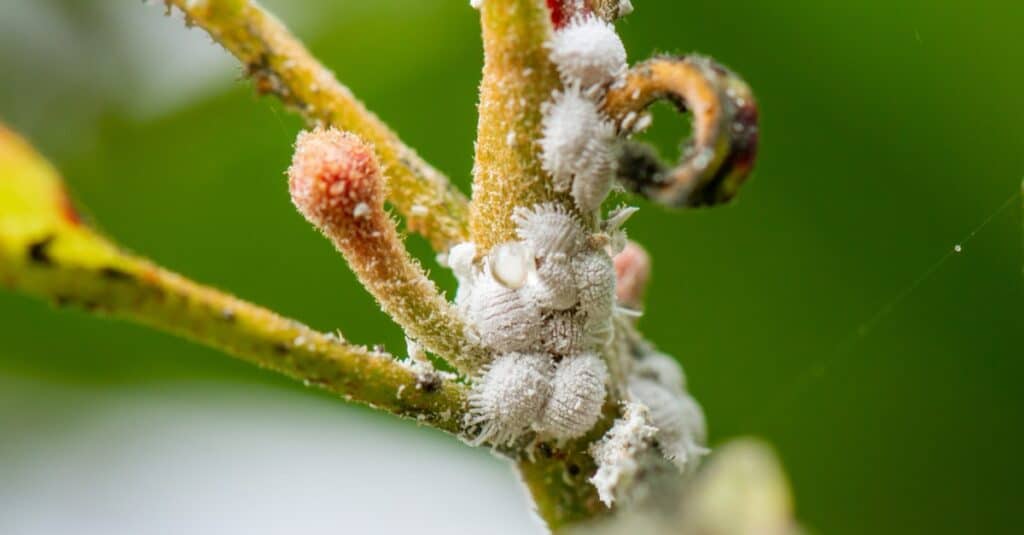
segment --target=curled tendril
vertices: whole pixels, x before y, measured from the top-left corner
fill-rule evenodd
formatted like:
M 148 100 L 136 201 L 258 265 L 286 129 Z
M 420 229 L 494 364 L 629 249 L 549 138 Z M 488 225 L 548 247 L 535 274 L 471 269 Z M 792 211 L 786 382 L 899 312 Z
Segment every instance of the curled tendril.
M 690 111 L 693 115 L 693 136 L 684 143 L 681 160 L 673 167 L 663 163 L 649 146 L 631 141 L 624 147 L 619 162 L 618 178 L 627 187 L 657 202 L 674 207 L 691 207 L 708 206 L 726 202 L 734 197 L 752 169 L 758 142 L 758 109 L 750 88 L 739 76 L 708 58 L 697 56 L 654 58 L 634 67 L 626 74 L 624 82 L 609 89 L 605 99 L 605 110 L 621 130 L 628 131 L 638 116 L 656 101 L 664 99 L 673 103 L 680 112 Z

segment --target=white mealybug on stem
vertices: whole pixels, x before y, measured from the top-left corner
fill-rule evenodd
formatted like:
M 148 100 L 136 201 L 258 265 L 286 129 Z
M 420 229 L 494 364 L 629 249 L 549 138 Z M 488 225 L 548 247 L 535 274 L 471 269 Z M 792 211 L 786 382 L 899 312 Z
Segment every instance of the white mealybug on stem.
M 577 293 L 570 258 L 583 248 L 587 234 L 578 219 L 564 208 L 553 203 L 544 203 L 528 208 L 517 208 L 514 212 L 513 219 L 516 225 L 517 234 L 536 254 L 536 279 L 523 290 L 540 306 L 547 309 L 564 310 L 573 307 L 577 301 Z
M 583 212 L 590 212 L 598 208 L 611 189 L 616 161 L 617 141 L 614 125 L 599 110 L 597 104 L 582 94 L 577 86 L 569 86 L 564 91 L 553 94 L 553 100 L 545 105 L 542 127 L 543 133 L 540 143 L 542 150 L 542 167 L 553 177 L 553 185 L 556 191 L 571 191 L 578 208 Z
M 583 87 L 608 83 L 624 73 L 627 67 L 625 47 L 611 24 L 595 16 L 577 17 L 567 26 L 554 33 L 548 44 L 551 60 L 557 67 L 565 84 L 578 83 Z
M 496 280 L 489 272 L 485 272 L 474 285 L 463 306 L 465 316 L 476 329 L 482 344 L 498 352 L 527 351 L 534 347 L 538 341 L 542 319 L 540 310 L 529 300 L 524 298 L 520 291 L 508 287 Z
M 585 332 L 589 343 L 602 347 L 609 341 L 612 334 L 612 312 L 615 300 L 615 273 L 611 258 L 607 253 L 601 250 L 592 250 L 576 257 L 573 264 L 576 286 L 579 291 L 579 310 L 585 317 Z
M 595 353 L 585 353 L 563 359 L 558 365 L 551 383 L 551 394 L 542 412 L 540 420 L 535 424 L 536 430 L 545 436 L 561 440 L 576 438 L 588 432 L 600 418 L 607 390 L 605 384 L 608 378 L 607 366 Z
M 578 291 L 576 287 L 572 263 L 569 256 L 563 253 L 551 253 L 538 259 L 539 264 L 536 269 L 535 279 L 524 290 L 529 299 L 533 300 L 540 307 L 553 310 L 566 310 L 575 306 L 578 301 Z
M 565 208 L 553 203 L 542 203 L 529 208 L 520 207 L 515 209 L 513 218 L 519 238 L 529 243 L 536 253 L 543 256 L 552 253 L 561 253 L 572 255 L 579 251 L 584 245 L 586 238 L 586 231 L 576 216 L 568 212 Z
M 541 341 L 543 349 L 553 355 L 567 357 L 579 353 L 582 347 L 583 337 L 583 331 L 582 326 L 574 311 L 564 310 L 551 312 L 545 315 L 542 328 Z
M 641 464 L 637 459 L 649 449 L 658 429 L 650 425 L 651 419 L 648 408 L 641 403 L 626 403 L 622 418 L 617 419 L 611 429 L 597 442 L 591 446 L 590 451 L 597 464 L 598 469 L 590 481 L 595 487 L 602 502 L 610 507 L 617 497 L 629 489 L 640 471 Z
M 554 363 L 548 356 L 525 353 L 506 353 L 495 359 L 475 382 L 469 397 L 471 414 L 470 423 L 482 425 L 480 433 L 475 440 L 478 444 L 489 441 L 495 444 L 509 443 L 523 435 L 539 417 L 549 397 Z
M 684 392 L 674 390 L 651 379 L 635 376 L 630 380 L 629 389 L 631 397 L 649 408 L 652 422 L 658 429 L 657 437 L 659 448 L 665 457 L 674 463 L 680 471 L 688 471 L 694 468 L 699 459 L 709 451 L 705 448 L 706 434 L 705 422 L 702 410 L 693 398 Z
M 686 386 L 686 380 L 682 368 L 676 359 L 668 355 L 658 352 L 651 352 L 638 360 L 633 372 L 636 376 L 653 380 L 665 386 L 674 391 L 685 392 Z

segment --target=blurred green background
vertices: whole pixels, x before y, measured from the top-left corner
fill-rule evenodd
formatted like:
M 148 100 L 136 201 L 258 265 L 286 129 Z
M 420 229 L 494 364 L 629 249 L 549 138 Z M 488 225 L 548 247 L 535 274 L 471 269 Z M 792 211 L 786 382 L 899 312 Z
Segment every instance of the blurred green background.
M 812 2 L 634 0 L 636 12 L 618 24 L 633 62 L 655 53 L 700 51 L 739 71 L 755 89 L 762 111 L 762 144 L 756 174 L 733 205 L 708 211 L 672 213 L 643 203 L 628 229 L 655 257 L 655 274 L 642 330 L 685 365 L 692 389 L 707 411 L 713 444 L 738 435 L 761 435 L 776 446 L 793 482 L 800 519 L 820 533 L 1007 533 L 1019 530 L 1021 411 L 1024 407 L 1020 192 L 1024 169 L 1024 33 L 1024 3 L 1007 0 Z M 235 65 L 201 33 L 161 16 L 162 8 L 137 2 L 4 0 L 0 6 L 0 118 L 25 134 L 56 163 L 98 226 L 131 248 L 189 276 L 328 329 L 341 328 L 349 339 L 402 351 L 400 332 L 375 308 L 331 247 L 297 215 L 288 200 L 283 172 L 300 122 L 271 99 L 256 98 Z M 463 0 L 341 2 L 271 2 L 324 62 L 408 142 L 468 191 L 480 62 L 478 16 Z M 30 380 L 52 391 L 133 387 L 138 392 L 176 381 L 242 385 L 253 398 L 295 391 L 291 401 L 319 395 L 213 352 L 136 326 L 107 322 L 7 293 L 0 295 L 0 382 Z M 686 122 L 661 109 L 651 136 L 667 153 L 686 130 Z M 32 432 L 34 417 L 0 409 L 0 441 Z M 453 279 L 435 265 L 421 239 L 409 242 L 448 290 Z M 0 389 L 0 403 L 9 408 L 25 404 L 17 388 Z

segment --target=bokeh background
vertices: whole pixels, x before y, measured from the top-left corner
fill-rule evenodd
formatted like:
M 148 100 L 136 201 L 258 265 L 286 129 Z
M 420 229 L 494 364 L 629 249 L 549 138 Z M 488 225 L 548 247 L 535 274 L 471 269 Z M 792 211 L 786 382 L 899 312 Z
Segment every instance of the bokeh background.
M 635 0 L 636 12 L 618 24 L 633 62 L 655 53 L 700 51 L 738 70 L 754 87 L 762 108 L 762 150 L 755 177 L 731 207 L 675 214 L 643 203 L 629 230 L 656 258 L 644 332 L 684 363 L 694 393 L 707 409 L 713 444 L 741 435 L 760 435 L 776 446 L 792 480 L 800 519 L 818 533 L 1007 533 L 1017 531 L 1024 473 L 1019 454 L 1024 403 L 1020 191 L 1023 175 L 1024 3 L 1006 0 L 811 2 Z M 343 532 L 384 533 L 415 527 L 419 533 L 469 533 L 496 526 L 507 533 L 540 533 L 509 467 L 433 432 L 356 408 L 173 337 L 4 293 L 0 295 L 0 533 Z M 300 122 L 271 99 L 256 98 L 229 55 L 155 5 L 135 1 L 1 0 L 0 13 L 0 118 L 25 134 L 57 164 L 97 225 L 129 247 L 194 278 L 360 341 L 403 351 L 400 333 L 373 305 L 329 245 L 293 211 L 283 175 Z M 463 0 L 275 1 L 267 2 L 342 79 L 409 142 L 468 191 L 480 64 L 478 16 Z M 650 137 L 670 154 L 688 125 L 661 108 Z M 411 238 L 411 246 L 449 290 L 453 280 L 434 264 L 423 241 Z

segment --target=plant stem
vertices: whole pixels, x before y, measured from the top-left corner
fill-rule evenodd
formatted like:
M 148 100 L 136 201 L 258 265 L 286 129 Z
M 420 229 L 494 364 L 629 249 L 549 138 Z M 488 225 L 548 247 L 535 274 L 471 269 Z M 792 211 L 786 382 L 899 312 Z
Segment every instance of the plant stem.
M 596 463 L 588 451 L 590 444 L 600 438 L 611 426 L 617 414 L 617 406 L 613 403 L 607 403 L 604 408 L 604 416 L 587 435 L 562 446 L 552 443 L 543 443 L 535 447 L 534 459 L 522 459 L 516 464 L 521 476 L 534 501 L 537 512 L 553 532 L 557 532 L 562 528 L 608 514 L 610 510 L 600 501 L 596 488 L 588 481 L 597 471 Z
M 393 219 L 384 208 L 381 169 L 371 147 L 355 135 L 331 129 L 300 133 L 292 165 L 288 171 L 293 203 L 311 223 L 322 231 L 342 254 L 362 285 L 375 297 L 382 310 L 402 328 L 406 336 L 445 360 L 465 375 L 471 375 L 490 359 L 489 350 L 470 340 L 469 328 L 457 310 L 438 289 L 419 263 L 409 255 L 402 242 Z
M 467 239 L 468 203 L 464 195 L 451 185 L 446 177 L 423 160 L 363 104 L 304 48 L 285 26 L 255 3 L 247 0 L 165 0 L 166 4 L 176 6 L 186 15 L 187 23 L 198 25 L 240 60 L 253 80 L 258 92 L 274 94 L 312 123 L 330 125 L 353 132 L 375 146 L 388 182 L 388 200 L 405 219 L 408 229 L 424 236 L 437 251 L 445 251 L 450 245 Z
M 300 323 L 158 267 L 149 261 L 126 253 L 82 224 L 74 214 L 56 171 L 19 138 L 0 126 L 0 286 L 52 301 L 59 306 L 78 305 L 88 311 L 122 318 L 172 333 L 218 349 L 252 363 L 340 395 L 345 398 L 453 433 L 460 432 L 466 399 L 466 387 L 434 373 L 417 373 L 384 353 L 346 343 L 338 337 L 322 334 Z
M 493 246 L 515 238 L 512 217 L 514 208 L 553 200 L 560 201 L 571 210 L 575 209 L 570 197 L 552 192 L 550 177 L 541 168 L 538 141 L 541 135 L 542 106 L 560 86 L 557 71 L 549 59 L 544 45 L 551 31 L 550 14 L 543 0 L 487 0 L 480 7 L 485 59 L 480 96 L 471 221 L 471 236 L 482 254 Z
M 501 243 L 516 239 L 512 215 L 515 209 L 553 200 L 575 213 L 576 208 L 570 196 L 553 192 L 550 176 L 542 169 L 539 144 L 543 106 L 561 86 L 557 70 L 550 60 L 545 44 L 552 30 L 551 13 L 546 0 L 485 0 L 480 8 L 485 60 L 481 87 L 470 228 L 472 238 L 481 254 Z M 601 436 L 611 424 L 617 407 L 612 403 L 606 407 L 606 417 L 585 437 L 561 446 L 551 443 L 538 444 L 532 459 L 518 461 L 518 469 L 535 502 L 538 513 L 552 530 L 598 516 L 609 510 L 599 501 L 595 488 L 588 481 L 597 468 L 588 451 L 589 444 Z

